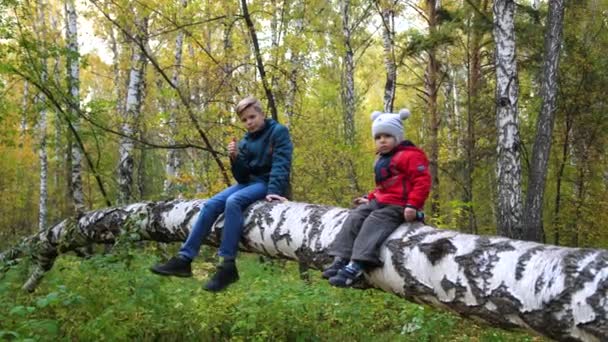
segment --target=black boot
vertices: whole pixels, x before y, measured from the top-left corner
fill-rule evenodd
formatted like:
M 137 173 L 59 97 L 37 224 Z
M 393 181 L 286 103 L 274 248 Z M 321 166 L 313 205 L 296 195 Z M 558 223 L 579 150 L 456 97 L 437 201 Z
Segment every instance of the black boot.
M 211 278 L 203 287 L 206 291 L 216 292 L 220 291 L 224 289 L 229 285 L 239 280 L 239 276 L 234 260 L 226 260 L 218 266 L 215 274 Z
M 191 261 L 187 260 L 180 256 L 175 256 L 169 260 L 164 264 L 157 264 L 149 269 L 154 273 L 165 276 L 192 277 L 191 266 Z
M 336 275 L 340 269 L 341 269 L 349 263 L 349 261 L 350 260 L 339 257 L 335 257 L 334 260 L 331 265 L 324 269 L 322 275 L 323 279 L 328 279 Z

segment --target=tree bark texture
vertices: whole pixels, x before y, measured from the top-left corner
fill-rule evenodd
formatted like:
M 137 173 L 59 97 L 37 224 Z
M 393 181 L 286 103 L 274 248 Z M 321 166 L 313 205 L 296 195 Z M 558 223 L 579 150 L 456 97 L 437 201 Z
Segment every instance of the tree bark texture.
M 122 132 L 125 136 L 120 139 L 119 152 L 118 180 L 119 188 L 119 198 L 118 203 L 125 204 L 129 202 L 133 195 L 134 142 L 130 137 L 135 136 L 135 125 L 140 113 L 142 93 L 142 84 L 144 76 L 144 66 L 146 62 L 146 58 L 142 48 L 135 41 L 133 46 L 129 79 L 124 116 L 122 127 Z M 135 37 L 136 40 L 145 39 L 147 28 L 147 18 L 136 19 L 138 33 Z
M 402 224 L 391 234 L 382 246 L 380 255 L 385 264 L 365 275 L 369 285 L 397 295 L 408 300 L 454 311 L 466 317 L 479 318 L 502 328 L 523 327 L 558 340 L 600 341 L 608 339 L 608 251 L 560 247 L 499 237 L 469 235 L 450 230 L 440 230 L 420 223 Z M 58 255 L 90 243 L 114 243 L 122 233 L 137 236 L 143 240 L 170 242 L 184 241 L 206 201 L 202 200 L 138 203 L 88 212 L 78 220 L 68 219 L 44 231 L 23 240 L 21 244 L 0 254 L 0 263 L 13 263 L 23 256 L 32 255 L 34 269 L 24 288 L 32 291 Z M 340 230 L 349 210 L 341 208 L 293 202 L 271 202 L 259 201 L 246 209 L 241 250 L 280 258 L 295 260 L 319 269 L 332 260 L 325 252 Z M 223 229 L 223 219 L 219 218 L 206 244 L 216 245 Z
M 78 110 L 74 106 L 80 106 L 79 85 L 80 81 L 79 72 L 79 54 L 77 36 L 77 15 L 74 0 L 65 0 L 66 26 L 66 37 L 69 53 L 67 59 L 67 72 L 68 84 L 71 100 L 73 104 L 70 108 L 70 113 L 72 124 L 75 130 L 79 131 L 80 127 L 80 122 Z M 85 210 L 84 195 L 82 181 L 82 174 L 81 170 L 82 160 L 82 152 L 77 143 L 72 143 L 70 147 L 71 149 L 71 188 L 70 190 L 75 212 L 80 216 Z
M 39 177 L 40 184 L 39 189 L 39 230 L 44 230 L 46 227 L 46 223 L 48 212 L 47 204 L 48 196 L 48 167 L 47 144 L 47 116 L 46 97 L 44 93 L 40 92 L 36 98 L 36 102 L 39 108 L 38 127 L 40 172 Z M 46 30 L 45 9 L 46 5 L 43 0 L 37 2 L 38 20 L 39 39 L 44 43 L 46 39 Z M 43 84 L 48 81 L 48 75 L 47 60 L 44 58 L 40 58 L 40 79 Z
M 515 4 L 514 0 L 498 0 L 493 3 L 494 25 L 494 38 L 496 46 L 495 56 L 496 78 L 496 111 L 498 135 L 497 150 L 497 179 L 498 185 L 497 202 L 497 231 L 499 235 L 521 239 L 523 235 L 522 215 L 523 211 L 522 198 L 520 144 L 518 114 L 518 80 L 516 60 L 516 50 L 514 24 Z
M 167 152 L 167 159 L 165 167 L 166 175 L 163 187 L 165 195 L 171 193 L 175 185 L 175 180 L 177 179 L 180 165 L 180 158 L 178 150 L 174 149 L 169 149 Z M 180 30 L 177 35 L 175 49 L 175 59 L 174 71 L 172 75 L 172 81 L 176 88 L 180 86 L 180 76 L 182 60 L 182 56 L 184 36 L 184 31 Z M 175 137 L 178 133 L 177 128 L 177 118 L 178 104 L 176 99 L 173 96 L 170 101 L 169 110 L 169 120 L 168 124 L 170 128 L 169 144 L 175 144 Z M 182 0 L 181 5 L 184 9 L 187 5 L 187 0 Z
M 344 50 L 342 70 L 342 80 L 341 93 L 343 109 L 343 113 L 344 131 L 346 143 L 350 146 L 354 145 L 355 137 L 355 109 L 356 105 L 355 100 L 354 69 L 354 52 L 352 46 L 351 31 L 350 0 L 340 0 L 342 23 L 342 27 Z
M 383 102 L 385 112 L 392 113 L 395 95 L 397 76 L 397 70 L 395 60 L 394 48 L 395 26 L 394 20 L 395 18 L 395 14 L 393 6 L 383 9 L 381 13 L 383 26 L 383 37 L 384 59 L 386 74 L 386 78 Z M 390 5 L 394 5 L 393 1 Z
M 542 107 L 538 118 L 536 136 L 533 148 L 529 174 L 524 220 L 525 233 L 524 238 L 528 240 L 542 242 L 544 237 L 543 222 L 543 201 L 549 156 L 551 149 L 556 106 L 557 102 L 559 62 L 562 34 L 565 0 L 549 1 L 549 10 L 545 35 L 545 51 L 541 89 Z
M 428 149 L 429 157 L 429 170 L 432 178 L 431 201 L 431 216 L 437 216 L 440 214 L 439 201 L 440 197 L 439 184 L 439 129 L 441 124 L 438 110 L 439 70 L 439 62 L 436 55 L 436 48 L 430 47 L 427 52 L 428 56 L 425 74 L 425 91 L 426 95 L 429 129 L 429 145 Z M 429 33 L 432 37 L 437 29 L 437 5 L 436 0 L 426 0 L 426 6 L 429 29 Z

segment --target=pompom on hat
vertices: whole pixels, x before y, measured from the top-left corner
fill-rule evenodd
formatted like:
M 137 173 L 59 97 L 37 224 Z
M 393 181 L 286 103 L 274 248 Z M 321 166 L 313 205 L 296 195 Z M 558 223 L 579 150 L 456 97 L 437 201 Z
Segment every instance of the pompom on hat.
M 402 109 L 397 113 L 384 113 L 379 111 L 375 111 L 371 114 L 372 124 L 372 137 L 374 138 L 380 134 L 385 134 L 393 136 L 396 138 L 397 142 L 401 142 L 404 138 L 404 130 L 402 120 L 407 119 L 410 115 L 410 111 L 407 109 Z

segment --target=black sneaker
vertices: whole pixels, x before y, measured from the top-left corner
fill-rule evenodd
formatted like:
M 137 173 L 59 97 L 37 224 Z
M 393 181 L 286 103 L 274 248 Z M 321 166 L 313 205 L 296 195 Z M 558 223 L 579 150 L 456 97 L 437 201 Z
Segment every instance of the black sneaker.
M 190 277 L 192 276 L 191 266 L 191 262 L 181 257 L 177 256 L 173 257 L 164 264 L 157 264 L 149 269 L 154 273 L 165 276 Z
M 324 279 L 328 279 L 336 275 L 340 269 L 347 265 L 349 261 L 345 259 L 338 257 L 336 257 L 332 263 L 332 264 L 323 270 L 322 276 Z
M 345 267 L 339 270 L 336 275 L 330 278 L 329 281 L 330 284 L 337 287 L 350 287 L 361 279 L 363 275 L 363 270 L 357 270 L 349 266 L 345 266 Z
M 216 292 L 220 291 L 224 289 L 229 285 L 239 280 L 238 272 L 236 266 L 234 262 L 230 262 L 228 263 L 224 262 L 218 266 L 215 274 L 211 278 L 203 287 L 206 291 Z

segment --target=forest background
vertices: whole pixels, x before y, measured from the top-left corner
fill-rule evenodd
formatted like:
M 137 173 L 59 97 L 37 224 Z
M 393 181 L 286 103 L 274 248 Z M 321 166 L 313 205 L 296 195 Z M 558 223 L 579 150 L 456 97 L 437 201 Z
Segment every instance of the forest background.
M 434 184 L 426 210 L 429 224 L 473 234 L 498 234 L 523 238 L 505 227 L 505 211 L 522 230 L 530 213 L 527 197 L 534 161 L 534 145 L 540 135 L 538 121 L 543 108 L 545 41 L 551 16 L 547 1 L 496 1 L 513 4 L 519 93 L 511 126 L 517 130 L 512 148 L 517 153 L 512 169 L 501 156 L 500 126 L 496 55 L 494 3 L 488 0 L 444 1 L 288 1 L 153 1 L 149 0 L 31 1 L 1 0 L 0 5 L 0 245 L 0 251 L 21 238 L 86 210 L 140 201 L 176 198 L 208 198 L 230 183 L 226 143 L 244 133 L 232 110 L 238 100 L 251 94 L 262 99 L 268 115 L 289 126 L 295 146 L 292 179 L 294 201 L 344 206 L 373 187 L 372 165 L 375 157 L 369 117 L 373 110 L 394 111 L 408 107 L 413 114 L 405 123 L 407 137 L 429 153 Z M 604 224 L 608 211 L 607 122 L 605 94 L 607 88 L 608 2 L 599 0 L 566 2 L 560 44 L 555 107 L 541 209 L 541 223 L 536 240 L 565 247 L 607 247 L 608 229 Z M 519 181 L 501 185 L 504 169 L 519 171 Z M 502 200 L 505 185 L 515 193 L 515 206 Z M 90 26 L 95 36 L 78 34 L 79 29 Z

